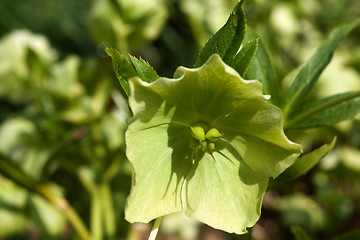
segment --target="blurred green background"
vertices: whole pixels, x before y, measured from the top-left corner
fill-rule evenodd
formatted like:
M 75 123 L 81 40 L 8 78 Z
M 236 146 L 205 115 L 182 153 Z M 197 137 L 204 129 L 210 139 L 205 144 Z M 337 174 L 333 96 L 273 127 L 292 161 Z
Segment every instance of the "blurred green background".
M 146 239 L 151 226 L 143 224 L 130 225 L 122 218 L 126 197 L 130 190 L 132 169 L 126 158 L 124 136 L 127 118 L 130 114 L 125 96 L 113 72 L 111 61 L 104 51 L 105 45 L 117 48 L 124 54 L 140 56 L 150 62 L 160 76 L 171 77 L 178 65 L 191 67 L 201 47 L 226 21 L 237 0 L 35 0 L 0 0 L 0 239 L 81 239 L 74 224 L 81 222 L 88 229 L 81 232 L 86 236 L 87 231 L 94 239 Z M 303 144 L 306 153 L 337 136 L 337 147 L 311 171 L 297 180 L 270 190 L 265 196 L 262 217 L 252 230 L 252 240 L 293 239 L 291 227 L 296 225 L 305 230 L 312 239 L 329 239 L 360 227 L 360 117 L 329 128 L 288 132 L 289 137 Z M 334 26 L 360 16 L 360 2 L 356 0 L 299 0 L 285 1 L 247 0 L 244 5 L 248 27 L 256 31 L 266 42 L 279 77 L 284 87 L 289 83 L 286 76 L 309 58 Z M 313 90 L 312 98 L 322 97 L 341 92 L 360 89 L 360 30 L 358 27 L 341 45 L 330 64 Z M 238 236 L 215 230 L 180 215 L 166 216 L 158 239 L 249 239 L 248 236 Z

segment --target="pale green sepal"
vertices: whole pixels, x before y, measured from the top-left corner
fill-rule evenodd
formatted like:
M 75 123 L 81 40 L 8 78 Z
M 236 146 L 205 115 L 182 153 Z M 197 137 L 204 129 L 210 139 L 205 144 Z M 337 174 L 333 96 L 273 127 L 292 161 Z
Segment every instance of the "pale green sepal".
M 201 121 L 207 121 L 210 125 L 219 119 L 223 118 L 228 114 L 244 104 L 243 103 L 249 99 L 260 99 L 266 101 L 262 91 L 262 86 L 260 82 L 256 80 L 245 80 L 240 77 L 239 73 L 223 62 L 219 55 L 213 54 L 204 65 L 199 68 L 189 69 L 191 68 L 179 67 L 173 76 L 178 79 L 184 78 L 184 81 L 174 84 L 177 87 L 170 88 L 173 92 L 169 94 L 168 101 L 173 102 L 178 101 L 178 108 L 181 109 L 189 115 L 195 117 L 194 122 Z M 200 92 L 199 89 L 205 89 Z M 176 88 L 176 91 L 171 89 Z
M 268 181 L 268 177 L 259 175 L 254 172 L 242 161 L 240 156 L 233 150 L 229 150 L 224 148 L 221 152 L 233 160 L 234 164 L 221 155 L 216 152 L 213 153 L 216 163 L 209 154 L 205 154 L 196 160 L 187 178 L 184 186 L 182 190 L 182 201 L 185 214 L 215 228 L 223 230 L 227 232 L 241 234 L 246 233 L 246 228 L 253 226 L 260 216 L 262 200 Z
M 132 129 L 137 129 L 139 130 L 170 123 L 171 121 L 190 126 L 192 120 L 187 113 L 178 108 L 175 115 L 175 106 L 168 101 L 164 101 L 169 92 L 165 91 L 170 81 L 175 81 L 171 79 L 161 78 L 150 84 L 143 81 L 139 78 L 133 78 L 129 81 L 133 96 L 129 98 L 129 103 L 133 114 L 132 118 L 128 119 L 128 123 Z
M 127 149 L 127 156 L 133 166 L 134 176 L 130 195 L 127 200 L 125 211 L 125 218 L 130 222 L 148 222 L 155 218 L 182 210 L 181 205 L 180 193 L 182 184 L 192 165 L 191 155 L 193 150 L 189 148 L 189 135 L 184 127 L 176 124 L 167 124 L 142 130 L 133 129 L 131 125 L 126 133 Z
M 262 99 L 248 99 L 238 105 L 236 111 L 231 112 L 225 117 L 216 122 L 217 129 L 224 134 L 223 138 L 231 144 L 239 153 L 247 164 L 255 171 L 269 176 L 276 177 L 287 168 L 293 164 L 302 151 L 301 145 L 294 143 L 287 139 L 283 131 L 283 118 L 281 110 L 275 106 Z

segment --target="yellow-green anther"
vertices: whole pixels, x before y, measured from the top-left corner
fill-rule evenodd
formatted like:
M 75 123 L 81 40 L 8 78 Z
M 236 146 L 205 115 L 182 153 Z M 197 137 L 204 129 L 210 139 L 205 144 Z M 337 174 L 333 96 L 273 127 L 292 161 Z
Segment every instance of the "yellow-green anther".
M 207 132 L 205 136 L 206 138 L 207 139 L 212 142 L 216 142 L 221 136 L 222 138 L 222 134 L 215 128 L 210 129 L 208 132 Z
M 202 141 L 206 140 L 205 139 L 205 133 L 207 126 L 205 124 L 201 123 L 197 123 L 190 127 L 191 132 L 191 136 L 196 139 Z

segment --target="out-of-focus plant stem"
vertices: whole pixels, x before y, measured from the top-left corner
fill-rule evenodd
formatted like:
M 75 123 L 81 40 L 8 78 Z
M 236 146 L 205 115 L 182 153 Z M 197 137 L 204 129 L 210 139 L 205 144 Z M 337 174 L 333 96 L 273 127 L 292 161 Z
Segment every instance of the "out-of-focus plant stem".
M 36 180 L 22 172 L 18 167 L 12 164 L 10 160 L 6 157 L 0 154 L 0 173 L 17 183 L 31 192 L 39 195 L 47 200 L 63 214 L 72 225 L 75 230 L 78 234 L 83 240 L 91 240 L 89 232 L 87 228 L 75 210 L 65 198 L 55 195 L 50 188 L 48 183 L 38 183 Z
M 94 191 L 91 196 L 91 223 L 90 228 L 91 226 L 91 231 L 92 239 L 95 240 L 101 240 L 103 236 L 103 229 L 101 209 L 101 196 L 98 191 Z
M 108 184 L 103 184 L 100 190 L 102 198 L 103 208 L 104 219 L 106 235 L 111 238 L 115 236 L 116 231 L 116 227 L 114 211 L 112 199 L 112 195 L 110 185 Z

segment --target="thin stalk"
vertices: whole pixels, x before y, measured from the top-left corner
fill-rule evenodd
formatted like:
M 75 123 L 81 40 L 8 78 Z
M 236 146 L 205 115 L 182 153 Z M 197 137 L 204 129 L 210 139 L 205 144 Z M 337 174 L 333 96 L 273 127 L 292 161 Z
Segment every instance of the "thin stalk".
M 102 209 L 105 226 L 106 235 L 108 238 L 112 238 L 115 236 L 116 230 L 116 226 L 114 212 L 112 198 L 111 189 L 109 184 L 103 183 L 100 189 L 100 192 L 102 200 L 102 205 L 103 209 Z
M 92 192 L 91 199 L 91 224 L 90 226 L 92 239 L 95 240 L 99 240 L 103 239 L 103 224 L 101 214 L 102 216 L 101 201 L 101 196 L 99 192 L 99 190 Z
M 163 216 L 159 217 L 155 220 L 152 230 L 148 239 L 149 240 L 155 240 L 159 230 L 163 217 L 161 217 Z
M 86 226 L 81 219 L 77 213 L 66 199 L 62 197 L 55 195 L 50 189 L 48 184 L 41 184 L 31 177 L 27 175 L 18 168 L 18 166 L 15 166 L 10 159 L 0 154 L 0 173 L 7 177 L 13 181 L 31 192 L 39 195 L 47 200 L 61 212 L 72 225 L 74 229 L 83 240 L 90 240 L 91 238 Z
M 66 199 L 59 197 L 54 195 L 46 185 L 38 185 L 36 188 L 36 193 L 43 197 L 53 204 L 54 206 L 60 210 L 72 225 L 81 238 L 85 240 L 91 240 L 90 234 L 89 233 L 85 225 L 77 213 L 73 208 L 68 202 Z

